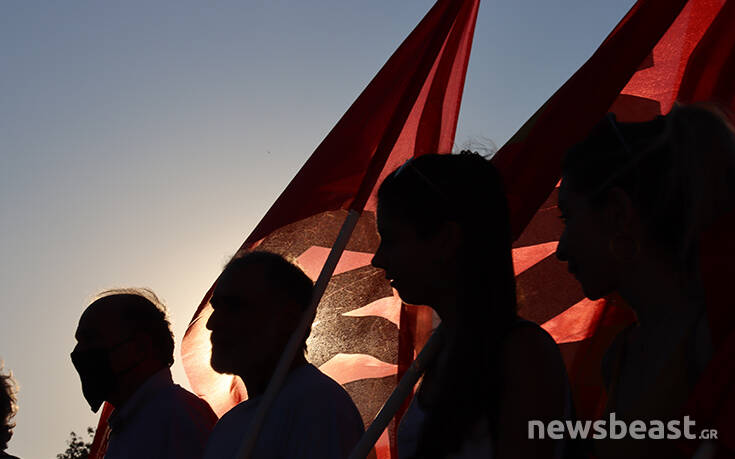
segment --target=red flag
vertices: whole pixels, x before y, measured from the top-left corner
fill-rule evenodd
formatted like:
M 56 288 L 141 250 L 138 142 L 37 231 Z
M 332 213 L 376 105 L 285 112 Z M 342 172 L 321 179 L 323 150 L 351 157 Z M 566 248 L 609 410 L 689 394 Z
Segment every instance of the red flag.
M 632 312 L 613 297 L 595 302 L 585 299 L 580 287 L 550 250 L 562 231 L 556 206 L 561 159 L 567 149 L 585 136 L 606 111 L 614 111 L 622 121 L 643 121 L 668 112 L 674 102 L 715 101 L 731 109 L 735 107 L 735 3 L 722 0 L 640 0 L 613 31 L 589 60 L 523 127 L 493 158 L 507 181 L 515 235 L 521 234 L 515 245 L 515 259 L 523 253 L 525 270 L 517 274 L 521 314 L 544 325 L 560 345 L 568 367 L 578 413 L 583 418 L 594 418 L 604 399 L 600 369 L 602 354 L 616 334 L 634 319 Z M 735 256 L 735 247 L 724 235 L 731 234 L 735 219 L 725 220 L 707 237 L 702 262 L 708 309 L 713 336 L 721 351 L 702 377 L 691 404 L 699 409 L 696 418 L 730 433 L 729 438 L 735 438 L 732 421 L 724 421 L 735 407 L 735 375 L 730 364 L 724 365 L 735 344 L 733 331 L 735 305 L 723 279 L 733 277 L 732 268 L 724 268 Z
M 379 242 L 375 225 L 376 183 L 409 157 L 437 151 L 450 152 L 452 148 L 479 0 L 439 0 L 388 61 L 312 155 L 241 247 L 240 252 L 256 248 L 276 252 L 296 261 L 314 278 L 318 274 L 349 210 L 363 211 L 349 243 L 322 299 L 308 344 L 310 361 L 345 386 L 360 410 L 366 423 L 370 422 L 395 385 L 399 358 L 399 337 L 401 304 L 380 272 L 370 266 L 370 259 Z M 220 416 L 247 395 L 239 379 L 214 373 L 209 365 L 210 351 L 209 333 L 204 327 L 211 311 L 207 294 L 191 321 L 182 346 L 184 365 L 194 391 L 209 402 Z M 388 438 L 384 436 L 378 450 L 379 456 L 390 457 Z
M 414 350 L 431 327 L 429 314 L 410 314 L 369 265 L 369 258 L 377 243 L 374 222 L 375 205 L 372 184 L 372 177 L 385 174 L 410 156 L 451 149 L 477 9 L 477 1 L 439 1 L 402 45 L 331 132 L 240 249 L 245 251 L 255 247 L 276 251 L 296 259 L 315 277 L 349 207 L 357 210 L 366 198 L 365 210 L 323 300 L 310 343 L 310 358 L 347 388 L 368 422 L 394 386 L 396 369 L 413 357 Z M 582 138 L 609 109 L 625 120 L 639 120 L 666 111 L 677 97 L 684 102 L 713 99 L 733 104 L 733 3 L 720 0 L 639 0 L 586 64 L 545 104 L 493 158 L 506 181 L 515 237 L 514 255 L 521 315 L 543 324 L 560 345 L 571 377 L 579 415 L 591 418 L 603 395 L 598 363 L 611 338 L 633 318 L 628 309 L 616 306 L 613 298 L 591 303 L 552 253 L 561 230 L 557 216 L 555 184 L 559 181 L 561 157 L 568 148 Z M 220 414 L 245 396 L 243 388 L 209 370 L 209 339 L 204 326 L 208 313 L 209 292 L 195 314 L 184 341 L 183 356 L 191 384 Z M 725 394 L 733 372 L 723 372 L 721 365 L 703 385 Z M 714 421 L 722 418 L 722 409 L 705 396 L 697 400 Z M 346 347 L 340 336 L 356 341 Z
M 514 234 L 518 238 L 514 246 L 514 256 L 524 250 L 536 263 L 517 276 L 519 299 L 519 314 L 544 326 L 559 344 L 567 365 L 578 415 L 583 418 L 594 417 L 602 402 L 603 388 L 599 367 L 603 353 L 615 335 L 634 318 L 628 309 L 616 306 L 612 298 L 596 302 L 586 300 L 579 285 L 566 271 L 566 267 L 556 259 L 549 245 L 555 245 L 562 230 L 556 207 L 557 196 L 555 190 L 561 174 L 561 160 L 567 149 L 582 139 L 608 110 L 682 10 L 687 0 L 640 0 L 620 22 L 590 59 L 552 96 L 493 158 L 505 179 Z
M 107 422 L 114 408 L 108 403 L 104 403 L 100 416 L 100 419 L 97 426 L 92 444 L 90 448 L 89 459 L 102 459 L 106 452 L 110 433 L 111 433 L 109 426 Z

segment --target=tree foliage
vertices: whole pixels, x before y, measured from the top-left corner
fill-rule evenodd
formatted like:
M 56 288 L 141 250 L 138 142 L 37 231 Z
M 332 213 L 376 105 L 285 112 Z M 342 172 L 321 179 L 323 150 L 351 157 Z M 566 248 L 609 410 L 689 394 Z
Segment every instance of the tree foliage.
M 77 434 L 73 430 L 70 434 L 70 437 L 67 441 L 67 448 L 63 453 L 57 454 L 56 459 L 88 459 L 95 430 L 91 427 L 87 427 L 87 434 L 88 438 L 86 442 L 83 437 Z

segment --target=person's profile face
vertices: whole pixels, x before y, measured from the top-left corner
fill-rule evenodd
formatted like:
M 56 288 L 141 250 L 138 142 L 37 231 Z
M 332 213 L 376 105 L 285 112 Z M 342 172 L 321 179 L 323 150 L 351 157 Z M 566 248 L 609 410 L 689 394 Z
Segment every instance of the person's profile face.
M 599 299 L 617 289 L 618 277 L 615 262 L 609 248 L 610 233 L 601 216 L 603 211 L 590 206 L 586 197 L 572 191 L 562 185 L 559 192 L 559 199 L 558 206 L 565 226 L 557 247 L 557 258 L 568 263 L 568 271 L 579 281 L 586 296 L 593 300 Z
M 80 319 L 75 335 L 77 343 L 70 356 L 73 364 L 79 375 L 82 385 L 82 391 L 93 412 L 97 412 L 104 401 L 112 401 L 122 378 L 137 366 L 150 353 L 150 348 L 139 342 L 140 334 L 134 333 L 123 319 L 121 313 L 123 305 L 112 297 L 100 299 L 87 308 Z
M 257 265 L 249 265 L 233 271 L 225 271 L 218 280 L 210 302 L 213 310 L 206 326 L 212 332 L 210 338 L 212 346 L 211 365 L 216 372 L 241 375 L 263 368 L 267 368 L 269 363 L 278 359 L 293 326 L 288 307 L 284 308 L 280 303 L 282 296 L 275 292 L 271 284 Z
M 80 319 L 75 333 L 76 345 L 74 350 L 84 351 L 92 349 L 102 349 L 110 352 L 110 361 L 115 367 L 119 360 L 119 365 L 124 367 L 126 358 L 126 345 L 131 337 L 131 332 L 120 317 L 120 313 L 117 307 L 106 303 L 104 299 L 99 303 L 95 302 L 86 309 Z
M 75 338 L 77 342 L 75 349 L 83 350 L 103 348 L 107 348 L 108 335 L 104 331 L 105 325 L 108 325 L 104 312 L 99 308 L 92 305 L 85 310 L 80 319 L 75 334 Z
M 377 218 L 378 232 L 380 236 L 380 244 L 372 260 L 372 265 L 385 271 L 386 278 L 405 303 L 419 305 L 431 305 L 438 289 L 441 289 L 447 280 L 442 274 L 442 252 L 443 248 L 438 246 L 434 237 L 420 235 L 414 225 L 401 217 L 398 212 L 394 212 L 384 206 L 379 206 Z

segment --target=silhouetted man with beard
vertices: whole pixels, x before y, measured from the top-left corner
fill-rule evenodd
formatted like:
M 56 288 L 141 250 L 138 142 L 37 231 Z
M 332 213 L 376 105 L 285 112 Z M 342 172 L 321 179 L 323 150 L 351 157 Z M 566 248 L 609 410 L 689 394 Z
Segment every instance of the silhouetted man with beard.
M 258 406 L 285 346 L 308 306 L 312 295 L 313 283 L 301 270 L 278 255 L 266 252 L 252 252 L 230 262 L 218 279 L 211 301 L 213 311 L 206 327 L 211 330 L 212 352 L 211 365 L 217 372 L 239 375 L 247 388 L 249 399 L 237 405 L 220 419 L 212 433 L 205 455 L 206 459 L 229 459 L 235 457 L 251 425 Z M 307 362 L 303 352 L 295 357 L 284 385 L 272 405 L 258 438 L 252 458 L 305 458 L 334 459 L 347 457 L 365 429 L 358 411 L 348 394 L 341 386 Z

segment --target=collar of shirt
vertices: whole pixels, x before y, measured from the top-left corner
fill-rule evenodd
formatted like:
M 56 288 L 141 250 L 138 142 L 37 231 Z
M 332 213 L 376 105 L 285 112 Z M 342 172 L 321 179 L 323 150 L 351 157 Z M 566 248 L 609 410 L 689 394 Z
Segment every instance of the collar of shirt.
M 125 425 L 131 420 L 145 403 L 153 396 L 159 392 L 169 388 L 174 385 L 170 369 L 167 367 L 160 370 L 147 379 L 121 407 L 115 409 L 108 419 L 108 423 L 112 432 L 117 433 L 124 429 Z

